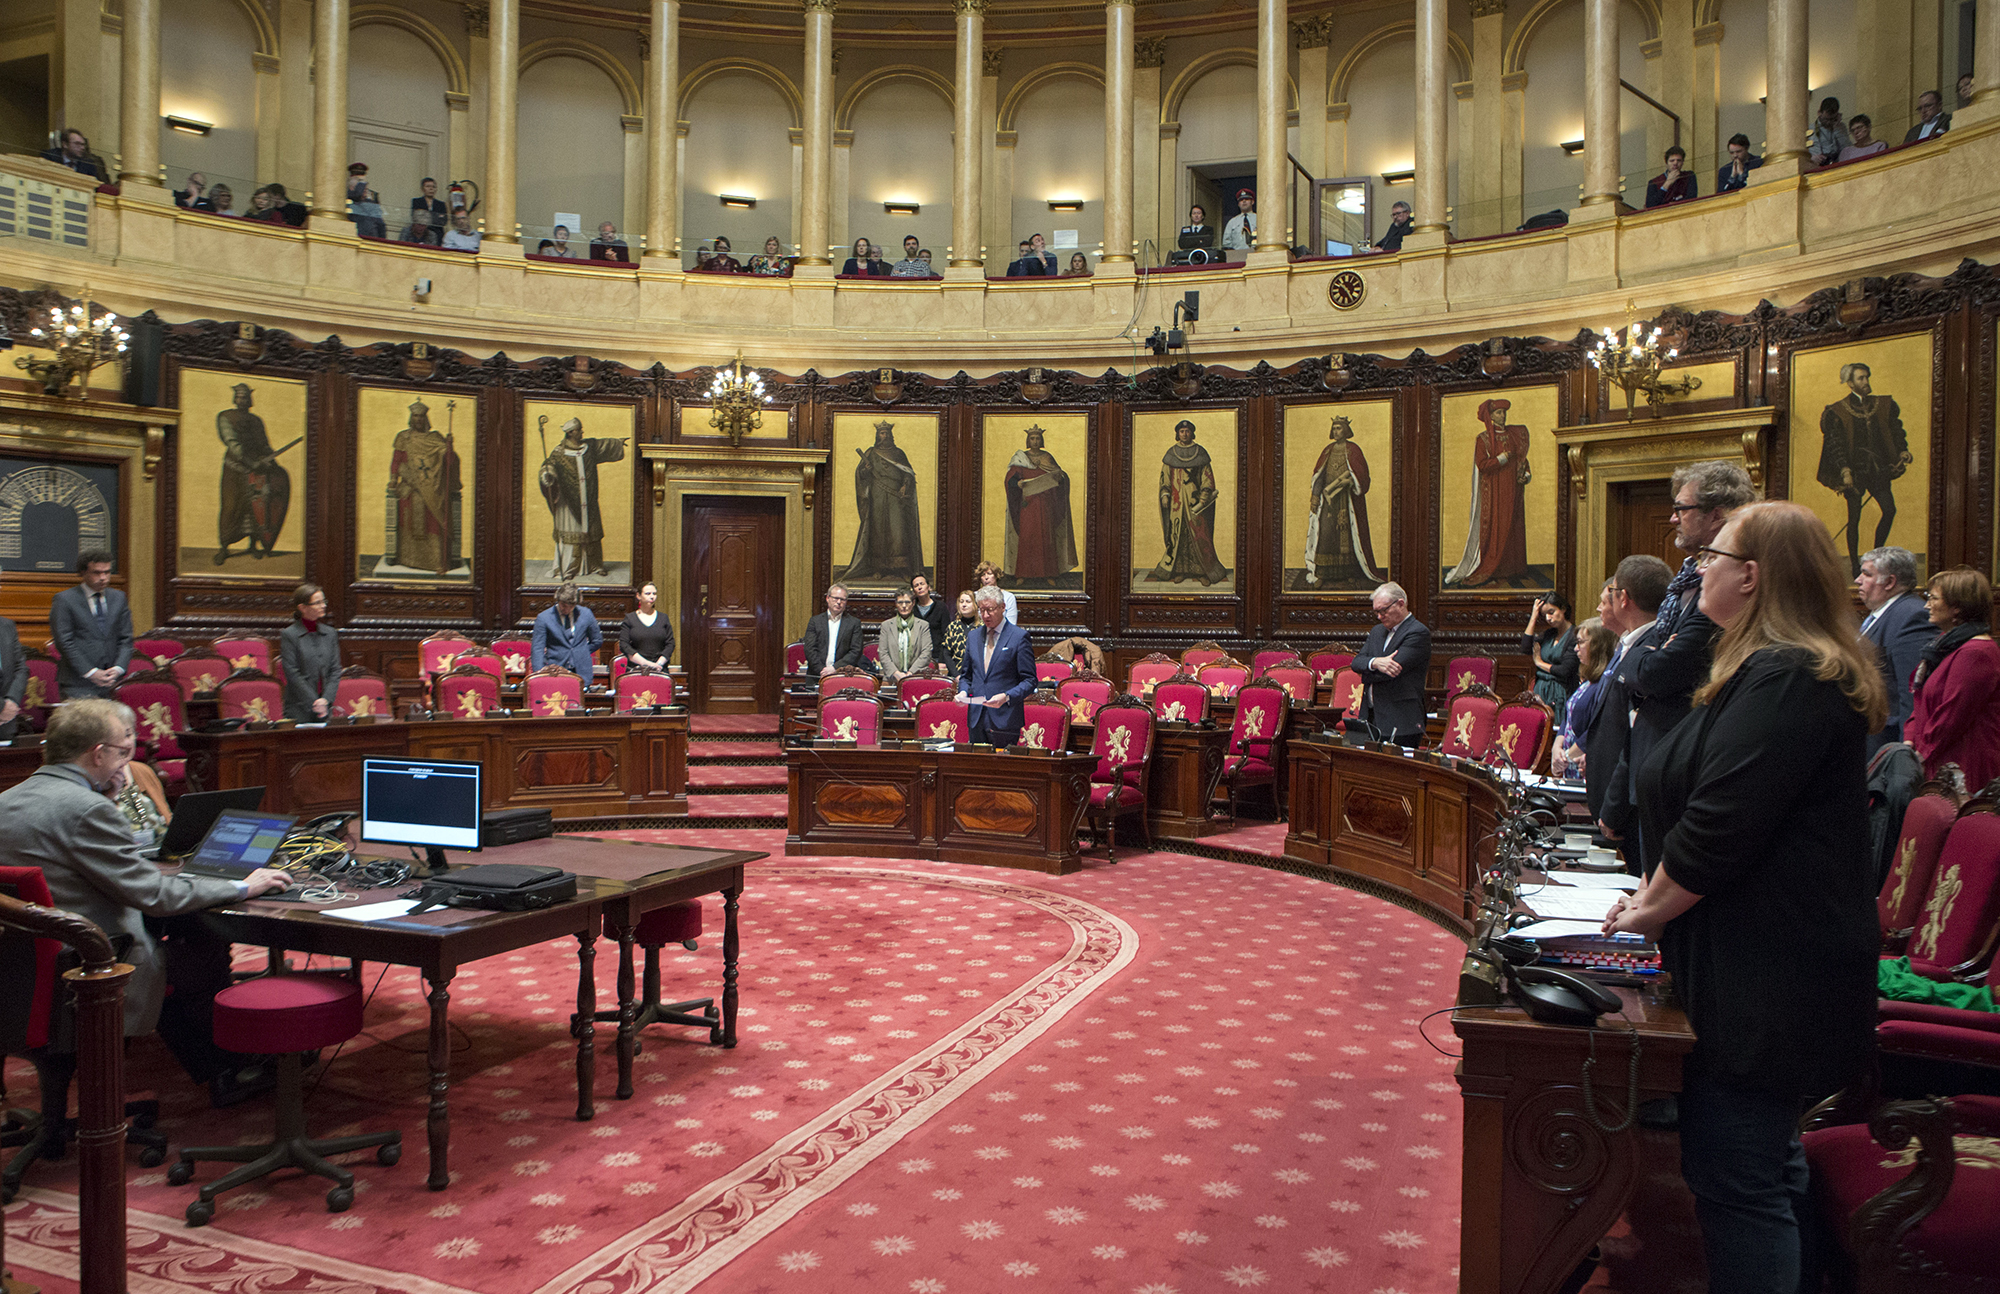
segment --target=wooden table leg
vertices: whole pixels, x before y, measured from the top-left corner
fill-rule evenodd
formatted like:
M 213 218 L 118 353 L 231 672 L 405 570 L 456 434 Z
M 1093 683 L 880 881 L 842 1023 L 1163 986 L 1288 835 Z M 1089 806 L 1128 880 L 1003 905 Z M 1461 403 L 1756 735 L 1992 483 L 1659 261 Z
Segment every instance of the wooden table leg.
M 614 924 L 613 928 L 619 944 L 619 961 L 617 983 L 619 1010 L 617 1041 L 618 1083 L 616 1094 L 619 1099 L 630 1099 L 634 1094 L 633 1071 L 636 1048 L 636 1020 L 638 1008 L 635 998 L 635 924 Z
M 429 1174 L 426 1185 L 433 1191 L 443 1191 L 449 1184 L 448 1156 L 450 1125 L 447 1097 L 449 1082 L 450 1043 L 447 1014 L 450 997 L 448 987 L 454 975 L 447 973 L 438 978 L 425 977 L 429 986 L 430 1024 L 428 1050 L 430 1074 L 427 1131 L 429 1158 Z
M 739 945 L 738 910 L 742 887 L 724 889 L 725 906 L 724 959 L 724 986 L 722 1000 L 723 1047 L 731 1050 L 737 1045 L 736 1020 L 738 1001 L 738 967 Z
M 577 993 L 577 1012 L 573 1019 L 572 1031 L 577 1039 L 576 1073 L 578 1092 L 577 1119 L 583 1121 L 594 1119 L 595 1004 L 594 967 L 596 935 L 594 929 L 578 933 L 579 975 Z

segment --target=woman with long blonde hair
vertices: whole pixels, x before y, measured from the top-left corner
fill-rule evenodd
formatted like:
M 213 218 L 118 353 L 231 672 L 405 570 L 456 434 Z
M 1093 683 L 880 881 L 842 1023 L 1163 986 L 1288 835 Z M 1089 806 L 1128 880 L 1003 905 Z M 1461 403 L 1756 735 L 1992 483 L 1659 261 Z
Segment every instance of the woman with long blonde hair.
M 1761 502 L 1738 509 L 1700 555 L 1702 612 L 1722 627 L 1708 682 L 1694 694 L 1695 707 L 1637 771 L 1638 807 L 1645 833 L 1662 842 L 1657 869 L 1607 916 L 1605 929 L 1656 938 L 1697 1038 L 1684 1067 L 1679 1119 L 1683 1175 L 1695 1196 L 1713 1292 L 1798 1290 L 1810 1197 L 1796 1125 L 1803 1108 L 1864 1072 L 1873 1046 L 1877 929 L 1868 845 L 1865 740 L 1887 715 L 1886 690 L 1875 661 L 1863 655 L 1842 561 L 1824 524 L 1810 510 L 1791 502 Z

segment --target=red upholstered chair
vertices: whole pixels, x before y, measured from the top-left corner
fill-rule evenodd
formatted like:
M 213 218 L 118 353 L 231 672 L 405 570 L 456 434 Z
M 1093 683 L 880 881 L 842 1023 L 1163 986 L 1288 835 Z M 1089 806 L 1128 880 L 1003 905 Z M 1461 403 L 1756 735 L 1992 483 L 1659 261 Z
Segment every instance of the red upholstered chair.
M 564 666 L 549 665 L 529 675 L 525 685 L 525 703 L 530 712 L 539 717 L 561 717 L 571 710 L 584 708 L 584 680 L 574 671 Z
M 357 664 L 344 669 L 337 683 L 333 709 L 335 714 L 357 718 L 391 714 L 393 704 L 384 678 Z
M 187 647 L 184 643 L 175 639 L 159 637 L 148 637 L 135 640 L 134 647 L 135 657 L 143 657 L 155 667 L 162 667 L 169 661 L 181 654 Z
M 21 708 L 30 728 L 39 731 L 46 727 L 49 713 L 60 698 L 57 661 L 46 654 L 23 648 L 27 677 Z
M 1209 662 L 1198 667 L 1197 676 L 1202 685 L 1208 688 L 1212 696 L 1224 699 L 1232 698 L 1240 688 L 1251 679 L 1252 670 L 1227 655 L 1219 660 Z
M 1912 970 L 1932 979 L 1985 984 L 2000 932 L 2000 802 L 1983 794 L 1968 802 L 1952 825 L 1939 858 L 1919 924 L 1907 947 Z
M 1317 692 L 1317 675 L 1295 656 L 1258 668 L 1257 675 L 1268 679 L 1282 689 L 1292 705 L 1311 705 Z
M 1477 760 L 1484 759 L 1492 746 L 1498 730 L 1497 717 L 1500 703 L 1497 695 L 1490 688 L 1475 682 L 1453 697 L 1448 715 L 1445 734 L 1440 750 L 1443 754 Z
M 1231 823 L 1236 822 L 1238 793 L 1250 786 L 1270 785 L 1275 809 L 1278 805 L 1276 750 L 1289 710 L 1289 700 L 1285 691 L 1262 675 L 1237 691 L 1236 708 L 1222 774 L 1227 790 Z
M 501 708 L 500 685 L 491 673 L 477 666 L 469 665 L 461 668 L 455 667 L 436 678 L 433 687 L 433 710 L 456 718 L 475 719 L 483 717 L 488 711 Z
M 819 734 L 822 739 L 850 740 L 862 745 L 878 745 L 882 705 L 878 695 L 849 687 L 821 701 L 819 712 Z
M 1070 654 L 1057 651 L 1052 651 L 1036 657 L 1036 676 L 1038 685 L 1047 684 L 1052 685 L 1072 676 L 1076 667 L 1073 658 Z
M 1132 666 L 1128 673 L 1127 693 L 1137 697 L 1148 697 L 1157 685 L 1175 676 L 1181 669 L 1181 665 L 1173 658 L 1162 653 L 1155 652 L 1148 655 Z
M 504 688 L 508 681 L 508 672 L 503 658 L 487 649 L 475 647 L 454 658 L 452 664 L 454 668 L 461 665 L 479 668 L 492 675 Z
M 1181 664 L 1197 672 L 1206 664 L 1229 658 L 1229 653 L 1218 644 L 1212 641 L 1205 641 L 1184 650 L 1180 657 Z
M 1151 844 L 1146 815 L 1146 791 L 1153 732 L 1153 713 L 1143 700 L 1122 695 L 1100 707 L 1095 716 L 1096 727 L 1091 752 L 1098 760 L 1091 776 L 1087 816 L 1103 840 L 1109 858 L 1115 862 L 1115 830 L 1118 817 L 1137 815 L 1148 850 Z
M 832 673 L 821 677 L 818 682 L 818 691 L 822 704 L 828 698 L 844 690 L 858 690 L 870 695 L 878 694 L 880 687 L 880 680 L 878 676 L 868 671 L 852 667 L 839 667 Z
M 341 1045 L 362 1031 L 364 997 L 359 983 L 341 976 L 325 974 L 288 974 L 259 977 L 229 986 L 215 995 L 213 1027 L 216 1046 L 231 1051 L 276 1057 L 276 1139 L 266 1144 L 183 1148 L 167 1177 L 173 1186 L 191 1181 L 196 1161 L 214 1160 L 241 1164 L 205 1187 L 185 1211 L 189 1226 L 204 1226 L 213 1216 L 213 1201 L 221 1192 L 289 1167 L 336 1182 L 326 1197 L 329 1212 L 343 1212 L 353 1203 L 354 1174 L 325 1157 L 375 1147 L 378 1162 L 393 1166 L 401 1156 L 399 1130 L 323 1139 L 306 1138 L 301 1053 Z
M 1552 707 L 1527 690 L 1499 708 L 1496 717 L 1496 729 L 1490 753 L 1505 759 L 1517 768 L 1532 771 L 1543 768 L 1555 725 L 1555 715 Z
M 420 679 L 428 686 L 432 680 L 448 671 L 453 660 L 457 655 L 476 648 L 474 641 L 457 631 L 439 631 L 424 638 L 418 643 Z
M 1157 719 L 1171 722 L 1200 723 L 1210 718 L 1210 694 L 1190 670 L 1184 670 L 1154 688 L 1151 697 L 1151 707 Z
M 273 654 L 268 640 L 256 637 L 239 636 L 215 640 L 213 650 L 228 660 L 233 670 L 253 669 L 268 675 L 272 673 Z
M 1343 718 L 1357 718 L 1365 693 L 1365 682 L 1359 673 L 1351 668 L 1343 667 L 1336 674 L 1331 691 L 1330 704 L 1339 708 Z
M 915 731 L 919 740 L 948 740 L 959 743 L 969 743 L 971 738 L 967 705 L 953 700 L 947 695 L 921 699 L 915 707 Z
M 1960 809 L 1957 801 L 1939 789 L 1922 794 L 1911 801 L 1905 812 L 1890 872 L 1878 896 L 1878 913 L 1886 955 L 1901 955 L 1918 925 L 1945 842 Z
M 668 706 L 674 703 L 675 692 L 672 678 L 664 672 L 644 667 L 635 667 L 621 674 L 614 686 L 615 710 L 620 713 L 657 706 Z
M 642 990 L 633 1024 L 635 1033 L 659 1022 L 709 1029 L 709 1043 L 714 1046 L 723 1040 L 719 1012 L 712 998 L 663 1003 L 660 957 L 665 944 L 674 943 L 695 952 L 702 929 L 702 903 L 688 900 L 645 912 L 632 930 L 632 941 L 645 951 Z M 621 1012 L 615 1008 L 594 1013 L 597 1022 L 618 1023 Z M 617 927 L 607 918 L 602 929 L 607 939 L 619 940 Z M 629 1099 L 633 1093 L 629 1085 L 617 1089 L 619 1099 Z M 620 945 L 621 975 L 630 950 Z
M 115 698 L 133 710 L 137 720 L 138 758 L 153 767 L 170 797 L 185 787 L 186 756 L 177 739 L 177 734 L 187 731 L 188 725 L 180 689 L 170 672 L 156 669 L 127 676 L 115 690 Z
M 799 674 L 805 670 L 807 662 L 807 652 L 803 642 L 794 642 L 786 646 L 784 658 L 784 673 L 789 674 Z
M 1493 685 L 1495 674 L 1495 663 L 1492 658 L 1481 655 L 1471 655 L 1453 658 L 1446 667 L 1447 697 L 1455 697 L 1473 683 L 1481 684 L 1490 689 Z
M 631 667 L 630 663 L 627 657 L 621 653 L 613 656 L 608 669 L 610 685 L 615 689 L 617 682 Z
M 1023 707 L 1023 724 L 1018 745 L 1032 749 L 1062 751 L 1067 749 L 1071 722 L 1069 709 L 1056 694 L 1045 689 L 1039 689 L 1025 699 Z
M 941 694 L 948 696 L 956 691 L 956 682 L 940 663 L 934 661 L 922 670 L 906 675 L 897 682 L 897 697 L 900 708 L 913 711 L 925 699 Z
M 1306 662 L 1322 684 L 1331 684 L 1339 670 L 1347 668 L 1353 660 L 1355 653 L 1343 647 L 1331 646 L 1315 651 L 1306 657 Z
M 526 677 L 532 658 L 532 639 L 523 637 L 504 637 L 494 639 L 490 647 L 492 654 L 500 659 L 509 678 L 518 680 Z
M 1117 691 L 1111 680 L 1085 668 L 1058 682 L 1054 690 L 1057 696 L 1069 710 L 1073 723 L 1093 723 L 1096 711 L 1112 700 Z
M 867 642 L 863 648 L 863 659 L 871 664 L 879 665 L 879 644 L 875 642 Z
M 174 676 L 186 699 L 213 693 L 233 670 L 228 660 L 206 647 L 191 647 L 169 662 L 167 669 Z
M 1287 660 L 1298 659 L 1298 652 L 1289 645 L 1279 641 L 1274 641 L 1257 648 L 1252 655 L 1251 667 L 1254 673 L 1259 675 L 1263 674 L 1268 666 Z
M 283 718 L 283 686 L 269 675 L 254 669 L 240 669 L 229 675 L 216 689 L 219 717 L 225 719 L 242 719 L 252 722 L 272 722 Z

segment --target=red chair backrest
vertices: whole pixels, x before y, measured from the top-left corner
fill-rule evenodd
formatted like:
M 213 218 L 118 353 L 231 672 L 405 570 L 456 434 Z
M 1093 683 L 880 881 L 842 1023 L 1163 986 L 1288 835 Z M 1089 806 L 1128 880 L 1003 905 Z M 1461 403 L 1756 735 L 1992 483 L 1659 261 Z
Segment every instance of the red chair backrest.
M 880 679 L 867 671 L 843 667 L 819 679 L 818 690 L 822 702 L 843 690 L 854 689 L 873 695 L 879 692 Z
M 1144 770 L 1142 764 L 1149 758 L 1153 724 L 1153 712 L 1142 703 L 1119 701 L 1099 708 L 1095 718 L 1096 726 L 1091 753 L 1098 757 L 1091 781 L 1104 785 L 1114 781 L 1113 768 L 1123 765 L 1141 765 L 1123 768 L 1122 779 L 1127 786 L 1142 786 Z
M 920 700 L 915 708 L 916 733 L 919 739 L 928 740 L 946 739 L 961 743 L 971 740 L 967 705 L 952 700 L 948 697 Z
M 1344 667 L 1337 672 L 1332 688 L 1332 704 L 1339 707 L 1344 717 L 1352 718 L 1357 716 L 1365 694 L 1365 682 L 1357 671 Z
M 609 679 L 614 688 L 618 681 L 631 667 L 627 657 L 621 653 L 613 657 L 609 666 Z
M 144 657 L 156 667 L 163 665 L 186 650 L 185 644 L 176 639 L 148 637 L 136 640 L 134 646 L 135 655 Z
M 615 707 L 618 712 L 658 705 L 670 705 L 674 703 L 674 685 L 670 676 L 662 672 L 636 667 L 621 674 L 614 685 Z
M 1553 730 L 1550 713 L 1538 706 L 1517 700 L 1499 708 L 1496 718 L 1497 729 L 1491 750 L 1504 757 L 1517 768 L 1533 770 L 1540 760 Z
M 1160 720 L 1196 723 L 1206 720 L 1210 712 L 1210 695 L 1205 687 L 1189 673 L 1184 672 L 1154 687 L 1150 700 L 1153 711 Z
M 1303 665 L 1294 649 L 1281 643 L 1273 643 L 1253 653 L 1251 667 L 1256 674 L 1263 674 L 1270 666 L 1289 661 L 1296 661 Z
M 1059 751 L 1067 749 L 1071 722 L 1070 710 L 1052 693 L 1046 690 L 1038 690 L 1026 699 L 1023 706 L 1023 726 L 1018 744 L 1033 749 Z
M 1917 796 L 1907 807 L 1898 838 L 1893 863 L 1878 898 L 1878 914 L 1885 937 L 1902 931 L 1895 941 L 1898 951 L 1919 922 L 1947 836 L 1958 813 L 1958 804 L 1940 793 Z
M 54 660 L 43 657 L 31 657 L 25 662 L 28 675 L 21 707 L 31 726 L 38 730 L 45 727 L 49 713 L 59 698 L 58 665 Z
M 461 670 L 455 669 L 436 679 L 434 709 L 457 718 L 475 719 L 500 706 L 500 686 L 498 681 L 484 669 L 473 666 Z
M 490 649 L 493 655 L 500 659 L 509 677 L 518 679 L 524 677 L 529 671 L 529 666 L 532 659 L 532 640 L 524 638 L 502 638 L 493 640 Z
M 222 681 L 216 689 L 219 716 L 225 719 L 240 718 L 255 722 L 274 721 L 283 718 L 283 693 L 281 685 L 274 679 L 260 671 L 246 669 L 238 671 Z
M 486 649 L 476 647 L 459 655 L 453 662 L 454 668 L 463 665 L 479 668 L 490 674 L 505 687 L 507 681 L 508 671 L 504 659 L 497 654 Z
M 575 672 L 560 666 L 549 666 L 530 675 L 526 681 L 525 703 L 533 715 L 543 717 L 561 717 L 570 710 L 583 708 L 584 681 Z
M 1180 664 L 1164 654 L 1153 653 L 1133 665 L 1128 673 L 1127 691 L 1131 696 L 1148 697 L 1157 685 L 1172 678 L 1182 670 Z
M 34 970 L 30 1004 L 21 1044 L 28 1049 L 47 1046 L 55 998 L 56 967 L 62 944 L 54 939 L 31 936 L 21 931 L 9 929 L 3 937 L 10 939 L 33 939 L 32 959 Z M 44 873 L 39 867 L 0 867 L 0 889 L 21 901 L 47 907 L 54 906 Z M 19 992 L 22 985 L 12 984 L 9 991 Z
M 1270 761 L 1273 746 L 1282 732 L 1289 709 L 1287 694 L 1282 689 L 1260 678 L 1238 690 L 1228 754 Z
M 474 649 L 477 645 L 470 639 L 455 632 L 441 632 L 427 637 L 419 642 L 419 664 L 420 676 L 426 681 L 448 671 L 452 658 L 464 652 Z
M 180 687 L 168 672 L 156 670 L 130 676 L 115 689 L 115 698 L 133 710 L 137 719 L 137 736 L 141 750 L 139 758 L 148 763 L 187 758 L 175 735 L 188 727 Z
M 176 680 L 186 698 L 211 693 L 233 672 L 228 661 L 206 649 L 188 651 L 170 661 L 167 668 Z
M 879 745 L 881 699 L 872 693 L 850 688 L 823 700 L 820 707 L 820 737 L 830 739 L 855 741 L 863 745 Z
M 1110 680 L 1086 671 L 1059 681 L 1055 689 L 1058 698 L 1068 709 L 1073 723 L 1091 723 L 1097 711 L 1114 697 L 1115 689 Z
M 1488 689 L 1474 683 L 1472 689 L 1453 697 L 1448 716 L 1445 735 L 1440 749 L 1443 754 L 1473 759 L 1483 759 L 1492 747 L 1497 731 L 1498 698 Z
M 1452 658 L 1446 669 L 1448 696 L 1455 696 L 1462 692 L 1472 683 L 1478 683 L 1491 688 L 1494 678 L 1495 663 L 1490 657 L 1478 656 Z
M 2000 928 L 2000 817 L 1990 802 L 1975 800 L 1954 821 L 1939 859 L 1920 922 L 1908 948 L 1913 965 L 1920 962 L 1938 970 L 1952 970 L 1964 977 L 1985 969 L 1993 955 L 1996 928 Z
M 785 646 L 784 669 L 787 674 L 795 674 L 804 671 L 807 661 L 807 651 L 803 642 L 795 642 Z
M 392 708 L 388 687 L 383 679 L 371 673 L 345 674 L 338 680 L 333 709 L 338 714 L 353 717 L 365 717 L 390 713 Z
M 941 675 L 905 675 L 897 684 L 899 705 L 904 709 L 914 709 L 928 698 L 941 694 L 949 696 L 955 692 L 955 680 Z
M 1288 664 L 1283 662 L 1258 670 L 1259 676 L 1268 679 L 1282 690 L 1291 701 L 1310 705 L 1316 693 L 1317 675 L 1307 666 L 1293 657 Z
M 1037 660 L 1036 665 L 1036 676 L 1038 683 L 1057 683 L 1072 676 L 1075 671 L 1074 661 L 1059 661 Z
M 1354 658 L 1354 653 L 1324 649 L 1311 654 L 1306 663 L 1320 682 L 1331 683 L 1338 671 L 1347 668 Z
M 1218 660 L 1199 666 L 1197 677 L 1213 696 L 1231 698 L 1251 677 L 1250 669 L 1231 659 Z
M 1213 642 L 1205 642 L 1183 650 L 1179 661 L 1189 669 L 1197 671 L 1204 665 L 1228 658 L 1228 652 Z
M 228 660 L 233 670 L 253 669 L 266 674 L 271 674 L 272 651 L 267 640 L 251 637 L 236 637 L 217 640 L 213 645 L 213 650 Z
M 872 663 L 879 663 L 879 643 L 870 642 L 863 645 L 863 658 Z

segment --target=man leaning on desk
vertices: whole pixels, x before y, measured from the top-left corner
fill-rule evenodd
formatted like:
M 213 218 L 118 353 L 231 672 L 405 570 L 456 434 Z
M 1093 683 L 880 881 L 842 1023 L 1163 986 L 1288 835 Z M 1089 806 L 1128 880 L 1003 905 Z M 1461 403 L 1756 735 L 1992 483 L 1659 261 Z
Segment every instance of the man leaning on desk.
M 214 1105 L 226 1106 L 273 1085 L 276 1072 L 268 1059 L 223 1051 L 212 1042 L 212 997 L 230 982 L 230 940 L 206 924 L 199 912 L 285 888 L 290 880 L 282 870 L 259 868 L 242 881 L 164 873 L 139 850 L 132 828 L 111 798 L 124 784 L 135 747 L 134 711 L 116 701 L 92 698 L 67 701 L 52 713 L 44 739 L 42 766 L 0 796 L 0 866 L 40 868 L 56 908 L 90 919 L 120 945 L 119 958 L 134 968 L 124 997 L 124 1032 L 127 1038 L 157 1031 L 192 1080 L 209 1085 Z
M 980 624 L 970 631 L 955 700 L 970 706 L 969 723 L 972 742 L 1009 747 L 1018 741 L 1023 722 L 1023 702 L 1037 687 L 1033 653 L 1025 630 L 1006 620 L 1003 596 L 997 585 L 986 585 L 975 594 L 975 604 Z

